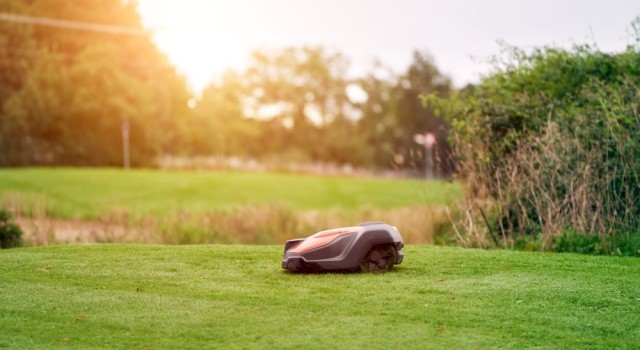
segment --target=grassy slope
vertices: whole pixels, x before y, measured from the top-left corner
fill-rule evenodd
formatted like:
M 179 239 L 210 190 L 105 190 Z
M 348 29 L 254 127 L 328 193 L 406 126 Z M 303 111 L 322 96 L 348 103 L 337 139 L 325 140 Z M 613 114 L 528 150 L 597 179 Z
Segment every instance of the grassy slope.
M 46 347 L 173 348 L 563 348 L 640 348 L 640 259 L 498 251 L 469 250 L 427 246 L 406 247 L 406 262 L 393 272 L 384 275 L 354 274 L 295 275 L 283 272 L 279 265 L 281 246 L 173 246 L 91 245 L 0 250 L 0 348 Z
M 227 208 L 242 204 L 271 203 L 280 203 L 295 209 L 322 209 L 333 208 L 354 209 L 369 206 L 379 208 L 401 207 L 417 204 L 442 204 L 459 194 L 459 187 L 453 184 L 415 180 L 400 180 L 326 177 L 271 173 L 209 172 L 142 170 L 123 171 L 118 169 L 36 168 L 24 169 L 0 169 L 0 199 L 8 194 L 26 194 L 25 200 L 34 195 L 44 201 L 51 215 L 59 217 L 68 217 L 94 218 L 114 210 L 124 210 L 134 215 L 161 214 L 182 210 L 201 212 L 214 209 Z

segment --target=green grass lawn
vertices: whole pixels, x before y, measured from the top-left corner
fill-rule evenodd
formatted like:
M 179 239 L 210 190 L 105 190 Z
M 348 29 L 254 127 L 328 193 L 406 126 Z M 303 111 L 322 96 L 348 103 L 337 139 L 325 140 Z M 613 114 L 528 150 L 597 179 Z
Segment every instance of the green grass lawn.
M 281 246 L 205 245 L 195 246 L 93 245 L 69 245 L 5 250 L 0 254 L 0 348 L 218 348 L 319 348 L 400 348 L 468 348 L 473 349 L 502 348 L 603 348 L 640 349 L 640 259 L 501 251 L 489 251 L 427 246 L 407 246 L 405 262 L 392 272 L 382 275 L 360 274 L 331 274 L 297 275 L 284 272 L 280 267 Z
M 145 170 L 135 170 L 76 168 L 21 168 L 17 169 L 0 169 L 0 199 L 17 198 L 28 208 L 36 205 L 45 206 L 49 215 L 56 217 L 93 219 L 112 211 L 124 211 L 133 215 L 161 215 L 178 211 L 201 212 L 247 204 L 268 204 L 277 203 L 296 209 L 356 209 L 365 207 L 382 208 L 393 208 L 424 204 L 443 204 L 459 195 L 460 189 L 457 184 L 442 182 L 429 182 L 421 180 L 405 180 L 361 178 L 327 177 L 273 173 L 212 172 Z

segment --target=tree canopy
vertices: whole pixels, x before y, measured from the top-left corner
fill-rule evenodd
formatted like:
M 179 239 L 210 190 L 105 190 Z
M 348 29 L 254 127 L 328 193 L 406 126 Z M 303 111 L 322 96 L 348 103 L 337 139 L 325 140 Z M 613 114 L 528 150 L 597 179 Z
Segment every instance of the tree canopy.
M 373 71 L 384 67 L 372 67 L 372 72 L 363 77 L 349 78 L 349 60 L 339 52 L 317 47 L 294 47 L 254 52 L 246 69 L 228 72 L 196 96 L 152 40 L 153 36 L 143 26 L 134 1 L 96 0 L 0 0 L 0 12 L 56 20 L 72 21 L 73 26 L 36 25 L 32 23 L 0 21 L 0 165 L 67 165 L 114 166 L 122 163 L 122 128 L 129 129 L 131 161 L 134 166 L 152 166 L 158 157 L 165 155 L 184 156 L 217 155 L 306 162 L 326 162 L 372 168 L 423 168 L 423 148 L 412 140 L 414 135 L 428 131 L 438 134 L 438 158 L 447 159 L 446 125 L 429 110 L 419 107 L 418 94 L 435 92 L 445 95 L 451 90 L 449 79 L 440 73 L 428 54 L 416 52 L 413 63 L 406 72 L 379 79 Z M 355 91 L 364 97 L 356 100 L 349 91 Z

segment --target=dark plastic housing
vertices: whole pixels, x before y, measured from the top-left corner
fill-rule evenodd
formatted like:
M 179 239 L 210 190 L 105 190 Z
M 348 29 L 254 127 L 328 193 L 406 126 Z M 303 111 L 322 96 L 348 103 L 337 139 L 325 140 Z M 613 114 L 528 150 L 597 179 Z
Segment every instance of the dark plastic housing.
M 282 267 L 289 270 L 299 272 L 332 271 L 356 271 L 360 269 L 360 263 L 365 256 L 374 246 L 383 245 L 392 245 L 395 251 L 395 264 L 402 263 L 404 255 L 401 250 L 405 246 L 401 236 L 396 228 L 381 222 L 364 222 L 355 227 L 351 227 L 319 232 L 305 239 L 288 240 L 285 245 Z M 332 235 L 332 231 L 337 231 L 336 237 L 327 243 L 309 250 L 301 251 L 296 251 L 296 247 L 306 240 L 315 239 Z

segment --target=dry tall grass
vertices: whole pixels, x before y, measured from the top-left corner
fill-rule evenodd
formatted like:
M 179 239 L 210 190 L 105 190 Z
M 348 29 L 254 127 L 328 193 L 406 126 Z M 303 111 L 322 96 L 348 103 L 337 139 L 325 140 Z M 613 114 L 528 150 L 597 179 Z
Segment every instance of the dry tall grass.
M 582 234 L 599 237 L 607 250 L 607 242 L 619 232 L 632 232 L 640 226 L 638 189 L 640 164 L 628 146 L 631 140 L 612 137 L 608 140 L 590 140 L 561 130 L 556 123 L 549 122 L 539 135 L 521 139 L 514 145 L 512 153 L 501 164 L 490 169 L 481 169 L 484 147 L 474 147 L 472 156 L 464 157 L 474 164 L 460 164 L 477 170 L 469 173 L 465 198 L 452 220 L 454 229 L 462 245 L 484 247 L 496 245 L 513 246 L 517 240 L 527 235 L 541 233 L 539 248 L 543 250 L 549 249 L 557 237 L 568 230 L 574 230 Z M 490 220 L 486 221 L 482 213 L 491 213 Z M 599 143 L 609 143 L 603 148 Z
M 443 206 L 416 206 L 394 209 L 383 209 L 369 208 L 349 211 L 341 210 L 295 210 L 278 204 L 266 205 L 250 205 L 240 206 L 230 210 L 217 210 L 202 214 L 179 212 L 165 217 L 149 216 L 141 219 L 132 217 L 129 213 L 123 211 L 110 213 L 97 220 L 65 220 L 54 218 L 47 214 L 47 206 L 45 200 L 36 196 L 25 196 L 18 193 L 13 193 L 3 196 L 2 205 L 15 213 L 17 221 L 25 231 L 25 243 L 32 245 L 42 245 L 66 243 L 112 242 L 117 243 L 192 244 L 217 243 L 280 244 L 288 239 L 305 237 L 318 231 L 329 228 L 351 226 L 364 221 L 383 221 L 398 227 L 406 243 L 432 243 L 435 236 L 441 233 L 449 223 Z

